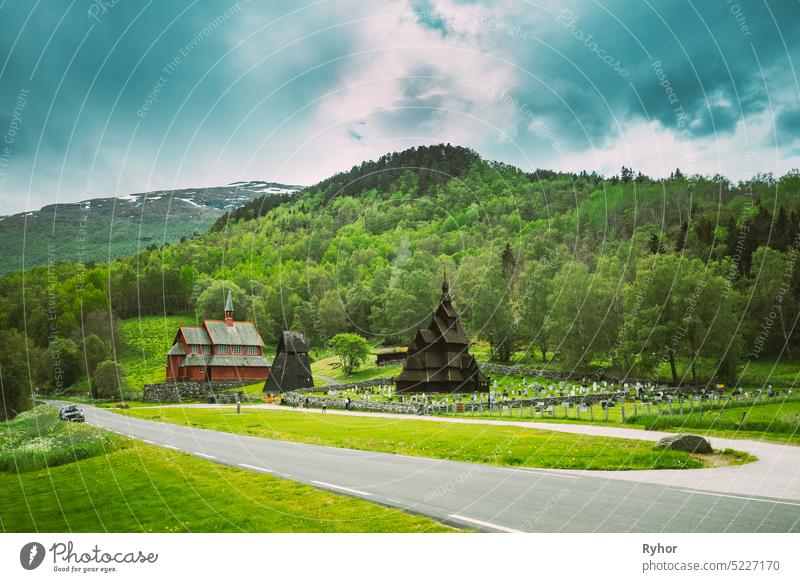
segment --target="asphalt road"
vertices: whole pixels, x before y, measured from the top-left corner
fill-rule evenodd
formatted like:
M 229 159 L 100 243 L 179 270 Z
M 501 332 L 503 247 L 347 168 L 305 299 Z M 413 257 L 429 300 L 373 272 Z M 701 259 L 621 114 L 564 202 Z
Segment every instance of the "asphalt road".
M 162 447 L 183 451 L 216 462 L 271 474 L 348 495 L 426 515 L 445 521 L 486 531 L 515 532 L 800 532 L 800 501 L 738 495 L 574 473 L 539 469 L 507 468 L 271 440 L 137 419 L 84 405 L 87 422 Z

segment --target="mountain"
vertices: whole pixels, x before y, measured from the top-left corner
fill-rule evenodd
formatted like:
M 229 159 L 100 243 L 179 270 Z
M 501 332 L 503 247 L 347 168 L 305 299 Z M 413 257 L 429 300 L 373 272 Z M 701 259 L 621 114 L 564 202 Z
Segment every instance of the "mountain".
M 450 180 L 463 178 L 472 166 L 481 161 L 480 155 L 468 148 L 446 144 L 414 147 L 398 152 L 387 153 L 376 160 L 367 160 L 345 172 L 340 172 L 306 189 L 304 193 L 306 198 L 318 197 L 323 202 L 342 196 L 356 196 L 372 190 L 384 194 L 391 191 L 400 181 L 405 189 L 413 188 L 419 196 L 431 194 L 436 187 L 442 186 Z M 283 201 L 275 198 L 262 197 L 252 201 L 222 216 L 215 224 L 212 230 L 217 231 L 222 229 L 231 221 L 253 220 L 266 215 Z
M 156 191 L 122 196 L 48 205 L 36 211 L 0 217 L 0 247 L 3 251 L 0 261 L 0 274 L 52 262 L 66 261 L 79 262 L 104 261 L 143 250 L 152 245 L 162 246 L 207 230 L 219 217 L 256 199 L 278 197 L 281 201 L 295 197 L 302 187 L 260 181 L 234 182 L 227 186 Z

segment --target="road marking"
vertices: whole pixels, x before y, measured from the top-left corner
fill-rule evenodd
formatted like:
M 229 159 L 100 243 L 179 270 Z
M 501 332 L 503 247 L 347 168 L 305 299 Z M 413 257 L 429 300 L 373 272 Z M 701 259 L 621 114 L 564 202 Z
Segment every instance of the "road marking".
M 448 517 L 455 519 L 482 526 L 494 529 L 508 533 L 524 533 L 519 530 L 513 529 L 483 521 L 454 514 L 452 514 Z
M 273 471 L 269 469 L 265 468 L 242 463 L 239 463 L 238 466 L 249 469 L 263 472 L 272 473 Z
M 331 488 L 348 492 L 358 495 L 370 496 L 373 494 L 346 487 L 341 486 L 319 481 L 310 481 L 313 483 L 327 488 Z
M 174 450 L 179 450 L 178 447 L 177 447 L 170 445 L 161 445 L 165 448 L 166 448 Z
M 142 441 L 148 444 L 155 445 L 156 443 L 150 440 L 145 439 L 141 439 L 144 440 Z
M 706 492 L 690 490 L 680 490 L 683 492 L 694 494 L 714 496 L 729 498 L 740 499 L 750 501 L 757 501 L 777 504 L 781 504 L 795 506 L 800 506 L 800 503 L 797 503 L 782 501 L 741 496 Z
M 387 500 L 388 502 L 401 504 L 402 502 L 398 500 L 391 498 L 387 498 Z
M 503 469 L 514 472 L 519 472 L 539 475 L 544 476 L 564 478 L 575 479 L 579 478 L 577 476 L 567 475 L 543 471 L 539 471 L 531 469 L 523 468 L 503 468 Z
M 217 459 L 214 456 L 199 452 L 195 452 L 194 455 L 202 457 L 208 459 Z

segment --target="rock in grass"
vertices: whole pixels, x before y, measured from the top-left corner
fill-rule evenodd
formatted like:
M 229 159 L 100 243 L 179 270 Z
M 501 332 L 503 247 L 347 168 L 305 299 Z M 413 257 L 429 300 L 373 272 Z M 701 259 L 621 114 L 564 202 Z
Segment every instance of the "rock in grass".
M 665 437 L 659 440 L 657 447 L 669 450 L 674 450 L 695 453 L 705 454 L 713 452 L 710 444 L 705 438 L 698 435 L 686 434 L 678 434 Z

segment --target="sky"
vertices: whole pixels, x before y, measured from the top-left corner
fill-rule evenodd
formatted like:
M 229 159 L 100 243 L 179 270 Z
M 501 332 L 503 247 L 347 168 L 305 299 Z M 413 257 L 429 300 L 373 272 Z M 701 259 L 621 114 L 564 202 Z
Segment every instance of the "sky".
M 589 1 L 359 0 L 238 0 L 149 0 L 0 0 L 0 216 L 33 210 L 47 204 L 146 191 L 256 180 L 308 185 L 365 160 L 412 146 L 447 142 L 473 148 L 485 158 L 517 165 L 523 169 L 588 170 L 613 176 L 623 165 L 655 177 L 669 175 L 677 166 L 686 174 L 721 174 L 735 181 L 766 171 L 779 176 L 800 165 L 800 1 L 769 2 L 737 0 Z

